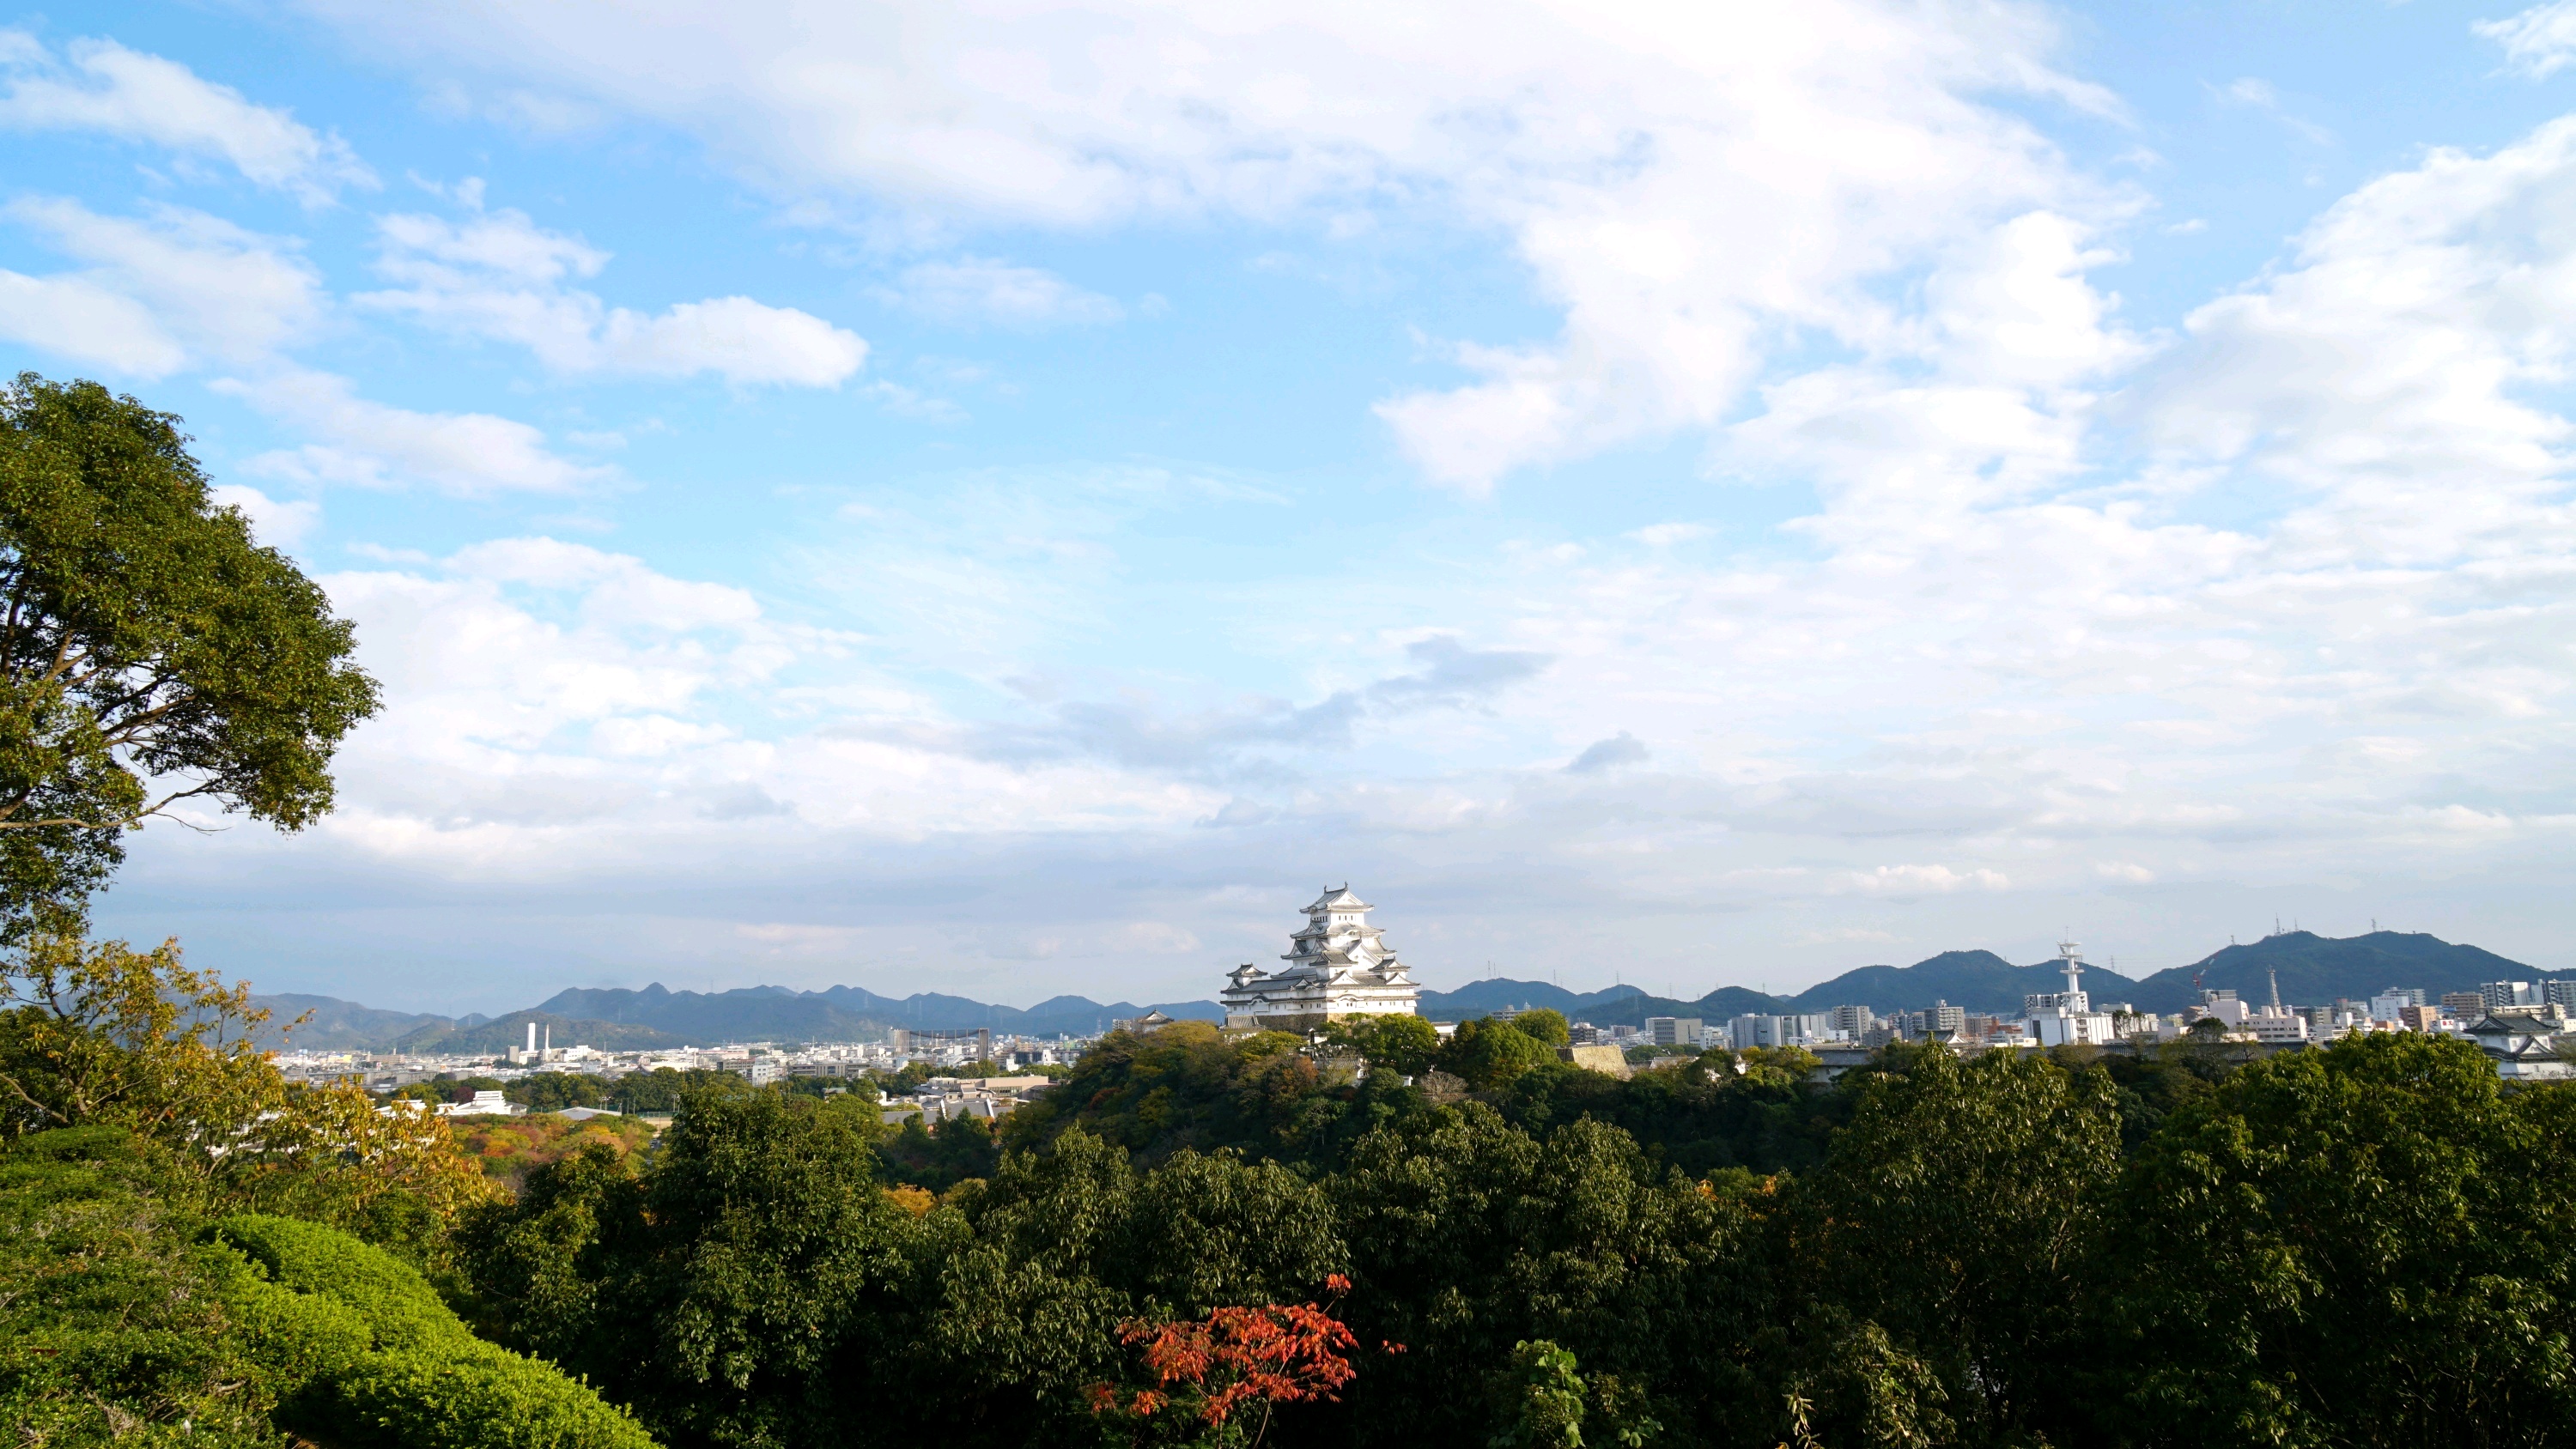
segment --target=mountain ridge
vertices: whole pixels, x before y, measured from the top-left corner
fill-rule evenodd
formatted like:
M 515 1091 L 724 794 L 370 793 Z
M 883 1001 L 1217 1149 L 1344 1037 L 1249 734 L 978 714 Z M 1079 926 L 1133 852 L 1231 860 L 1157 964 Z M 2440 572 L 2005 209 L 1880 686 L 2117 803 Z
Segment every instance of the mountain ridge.
M 1114 1020 L 1158 1010 L 1174 1018 L 1219 1021 L 1223 1010 L 1212 1000 L 1133 1004 L 1062 994 L 1022 1009 L 929 991 L 896 998 L 848 984 L 807 991 L 765 984 L 716 992 L 673 991 L 657 981 L 643 988 L 566 988 L 531 1008 L 494 1018 L 386 1011 L 323 995 L 281 994 L 252 998 L 276 1014 L 258 1038 L 272 1046 L 282 1025 L 309 1009 L 313 1019 L 291 1037 L 296 1046 L 325 1049 L 396 1046 L 406 1051 L 468 1053 L 500 1050 L 523 1039 L 527 1023 L 553 1028 L 555 1043 L 628 1051 L 749 1040 L 810 1041 L 882 1040 L 891 1030 L 954 1031 L 982 1028 L 1037 1037 L 1090 1034 Z M 1546 1007 L 1597 1025 L 1641 1025 L 1648 1016 L 1695 1016 L 1712 1023 L 1745 1013 L 1815 1012 L 1854 1003 L 1886 1016 L 1943 1002 L 1972 1011 L 2016 1015 L 2026 994 L 2062 989 L 2058 962 L 2017 965 L 1987 950 L 1951 950 L 1907 966 L 1865 965 L 1786 997 L 1725 985 L 1694 1000 L 1659 997 L 1631 984 L 1580 993 L 1549 983 L 1496 976 L 1421 994 L 1420 1011 L 1434 1021 L 1455 1021 L 1515 1006 Z M 2434 997 L 2500 979 L 2576 979 L 2576 971 L 2542 971 L 2475 946 L 2448 942 L 2428 934 L 2381 931 L 2343 939 L 2294 930 L 2224 947 L 2195 962 L 2133 979 L 2104 967 L 2087 966 L 2084 986 L 2098 1003 L 2122 1002 L 2156 1013 L 2177 1012 L 2196 1000 L 2194 983 L 2265 1001 L 2276 970 L 2284 1001 L 2300 1004 L 2365 998 L 2392 986 L 2422 988 Z

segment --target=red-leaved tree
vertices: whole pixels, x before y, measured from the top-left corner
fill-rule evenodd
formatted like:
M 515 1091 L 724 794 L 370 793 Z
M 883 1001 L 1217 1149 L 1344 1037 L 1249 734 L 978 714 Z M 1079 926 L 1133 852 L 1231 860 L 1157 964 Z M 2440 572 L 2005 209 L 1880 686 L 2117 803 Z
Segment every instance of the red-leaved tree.
M 1337 1391 L 1357 1374 L 1346 1355 L 1358 1345 L 1348 1328 L 1315 1302 L 1304 1304 L 1217 1308 L 1202 1318 L 1159 1323 L 1137 1320 L 1120 1325 L 1120 1342 L 1141 1348 L 1141 1365 L 1151 1384 L 1125 1392 L 1104 1382 L 1090 1389 L 1093 1413 L 1127 1423 L 1137 1442 L 1179 1443 L 1210 1449 L 1261 1443 L 1276 1405 L 1313 1400 L 1338 1401 Z M 1335 1274 L 1326 1280 L 1327 1290 L 1336 1297 L 1350 1290 L 1348 1279 Z M 1401 1345 L 1385 1344 L 1386 1353 L 1402 1352 Z

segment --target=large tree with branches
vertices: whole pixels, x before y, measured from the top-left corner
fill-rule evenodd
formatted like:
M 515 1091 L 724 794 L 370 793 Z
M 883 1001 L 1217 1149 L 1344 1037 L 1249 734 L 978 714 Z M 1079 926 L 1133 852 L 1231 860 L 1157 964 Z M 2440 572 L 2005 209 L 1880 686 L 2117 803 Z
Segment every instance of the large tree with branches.
M 216 505 L 176 418 L 89 382 L 53 383 L 31 373 L 0 389 L 0 841 L 0 945 L 81 930 L 88 900 L 122 861 L 124 834 L 190 800 L 295 831 L 332 806 L 331 756 L 347 731 L 377 708 L 377 684 L 351 661 L 354 634 L 321 590 L 276 549 L 259 546 L 239 511 Z

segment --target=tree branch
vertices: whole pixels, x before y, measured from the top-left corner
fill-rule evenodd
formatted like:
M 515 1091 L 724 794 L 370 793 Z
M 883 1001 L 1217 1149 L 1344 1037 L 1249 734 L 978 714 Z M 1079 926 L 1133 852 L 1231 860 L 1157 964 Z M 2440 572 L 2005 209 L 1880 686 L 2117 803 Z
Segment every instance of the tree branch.
M 128 745 L 145 728 L 188 701 L 185 697 L 171 699 L 126 719 L 117 722 L 103 733 L 103 741 L 112 747 Z
M 7 820 L 7 810 L 0 810 L 0 831 L 66 827 L 100 830 L 123 828 L 159 815 L 170 805 L 182 799 L 219 792 L 222 786 L 212 781 L 188 789 L 176 791 L 141 810 L 114 819 L 98 820 L 67 816 L 25 821 Z M 211 834 L 211 828 L 196 826 L 180 821 L 189 828 Z
M 40 679 L 40 683 L 53 681 L 86 656 L 86 652 L 74 653 L 74 637 L 67 632 L 58 646 L 53 664 Z

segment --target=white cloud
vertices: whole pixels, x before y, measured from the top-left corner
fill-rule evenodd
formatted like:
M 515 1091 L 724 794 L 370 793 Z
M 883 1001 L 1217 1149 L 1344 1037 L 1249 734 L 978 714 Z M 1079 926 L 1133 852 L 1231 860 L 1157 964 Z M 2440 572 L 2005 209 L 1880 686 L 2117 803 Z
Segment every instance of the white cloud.
M 1946 865 L 1907 864 L 1894 866 L 1880 866 L 1866 873 L 1857 873 L 1850 877 L 1852 884 L 1864 893 L 1902 895 L 1936 892 L 1944 893 L 1968 888 L 1999 890 L 2011 884 L 2001 873 L 1982 867 L 1959 872 Z
M 1784 155 L 1741 129 L 1866 85 L 1942 11 L 1855 31 L 1859 51 L 1778 68 L 1776 88 L 1682 87 L 1652 65 L 1637 95 L 1590 107 L 1625 12 L 1575 13 L 1561 73 L 1530 68 L 1513 104 L 1415 114 L 1481 96 L 1534 43 L 1493 20 L 1438 31 L 1471 52 L 1436 65 L 1337 10 L 1286 28 L 1230 12 L 1252 40 L 1165 53 L 1183 120 L 1137 128 L 1101 95 L 1145 96 L 1150 69 L 1113 44 L 1105 75 L 1008 85 L 1009 46 L 934 66 L 890 38 L 880 63 L 915 89 L 871 91 L 827 70 L 854 18 L 822 14 L 811 54 L 759 43 L 777 12 L 748 10 L 740 55 L 785 60 L 759 95 L 731 57 L 665 56 L 655 35 L 548 51 L 552 11 L 477 18 L 599 96 L 692 95 L 685 115 L 781 185 L 853 180 L 924 208 L 1064 226 L 1224 209 L 1299 222 L 1299 205 L 1422 205 L 1506 229 L 1568 316 L 1558 339 L 1456 352 L 1495 386 L 1426 393 L 1411 439 L 1461 482 L 1661 426 L 1704 426 L 1719 469 L 1813 488 L 1815 511 L 1725 561 L 1681 548 L 1679 527 L 1484 548 L 1360 537 L 1293 577 L 1165 585 L 1169 530 L 1128 529 L 1110 488 L 940 478 L 911 503 L 872 492 L 848 539 L 801 537 L 782 562 L 868 639 L 800 636 L 741 593 L 556 540 L 500 543 L 345 586 L 398 699 L 326 842 L 450 877 L 706 899 L 757 889 L 832 901 L 869 887 L 833 946 L 936 963 L 1035 955 L 1034 935 L 1124 961 L 1139 920 L 1222 943 L 1272 935 L 1278 882 L 1350 871 L 1386 900 L 1409 954 L 1452 968 L 1554 939 L 1550 903 L 1580 894 L 1601 960 L 1688 959 L 1742 981 L 1789 942 L 1793 976 L 1854 964 L 1831 946 L 1856 903 L 1919 952 L 2113 920 L 2143 933 L 2140 884 L 2197 918 L 2157 926 L 2171 961 L 2208 946 L 2250 890 L 2449 891 L 2550 892 L 2576 832 L 2576 769 L 2566 748 L 2576 590 L 2565 384 L 2576 327 L 2576 121 L 2477 156 L 2440 150 L 2345 197 L 2249 284 L 2152 333 L 2099 284 L 2121 215 L 1957 78 L 2046 54 L 2020 11 L 1978 11 L 1994 42 L 1973 62 L 1943 52 Z M 605 261 L 574 238 L 462 238 L 413 250 L 502 293 L 565 296 Z M 937 101 L 962 169 L 902 172 L 851 121 Z M 1819 256 L 1771 257 L 1773 219 L 1835 237 Z M 1178 623 L 1110 665 L 1125 612 Z M 1364 84 L 1387 54 L 1424 72 L 1415 90 Z M 765 142 L 783 93 L 810 129 Z M 1811 21 L 1766 16 L 1754 55 Z M 1218 20 L 1145 22 L 1139 45 Z M 940 916 L 965 881 L 1012 881 Z M 1783 361 L 1768 340 L 1790 328 L 1815 346 Z M 1778 201 L 1776 219 L 1719 214 L 1746 199 Z
M 1109 323 L 1124 317 L 1124 309 L 1114 299 L 1081 289 L 1050 272 L 985 258 L 966 257 L 953 260 L 916 263 L 900 272 L 898 286 L 880 292 L 882 299 L 946 322 L 988 322 L 1015 328 Z
M 2534 79 L 2546 77 L 2576 60 L 2576 0 L 2552 0 L 2501 20 L 2483 20 L 2472 23 L 2473 33 L 2502 45 L 2509 68 Z
M 220 160 L 257 185 L 293 193 L 310 203 L 325 202 L 344 186 L 374 187 L 376 179 L 339 137 L 320 133 L 294 120 L 286 110 L 252 104 L 233 88 L 204 80 L 182 65 L 101 39 L 74 40 L 59 62 L 26 32 L 10 31 L 0 63 L 7 71 L 0 84 L 0 125 L 25 130 L 89 130 L 165 148 L 184 156 Z
M 305 539 L 320 521 L 320 504 L 312 500 L 278 500 L 244 484 L 222 484 L 208 490 L 217 506 L 237 508 L 251 523 L 255 540 L 263 545 L 291 551 Z
M 674 305 L 661 315 L 648 317 L 621 308 L 610 311 L 598 337 L 599 354 L 610 369 L 646 375 L 676 377 L 712 371 L 738 384 L 769 383 L 816 387 L 835 386 L 862 368 L 869 348 L 858 336 L 797 309 L 772 307 L 740 295 Z
M 1080 830 L 1157 818 L 1175 824 L 1212 807 L 1204 794 L 1079 763 L 1015 767 L 838 729 L 753 739 L 715 715 L 778 687 L 787 673 L 843 649 L 839 636 L 774 624 L 744 590 L 665 575 L 635 558 L 549 538 L 511 538 L 467 548 L 429 568 L 345 573 L 324 579 L 337 607 L 357 623 L 362 662 L 384 682 L 388 707 L 344 752 L 342 810 L 322 828 L 337 846 L 487 881 L 586 872 L 617 859 L 641 865 L 729 830 L 762 851 L 830 829 L 896 841 L 949 832 Z M 1143 950 L 1184 950 L 1187 933 L 1145 922 L 1126 933 Z
M 675 305 L 657 316 L 606 306 L 599 297 L 566 284 L 599 274 L 609 255 L 570 235 L 545 231 L 519 211 L 476 213 L 462 224 L 420 214 L 379 217 L 379 271 L 400 286 L 355 297 L 358 305 L 408 316 L 452 332 L 524 345 L 547 366 L 561 372 L 683 377 L 711 371 L 737 383 L 835 387 L 863 367 L 869 347 L 856 335 L 797 309 L 772 307 L 738 295 Z
M 77 275 L 34 277 L 0 269 L 0 336 L 54 353 L 78 364 L 152 380 L 177 371 L 187 361 L 186 349 L 161 326 L 149 307 L 132 297 Z
M 485 281 L 551 286 L 571 279 L 596 277 L 611 256 L 570 235 L 546 231 L 521 212 L 509 209 L 487 214 L 480 209 L 483 189 L 478 182 L 464 199 L 475 214 L 461 224 L 425 214 L 393 214 L 376 217 L 384 271 L 401 280 L 461 286 L 463 277 L 476 276 Z
M 153 206 L 140 218 L 103 216 L 72 200 L 29 197 L 10 202 L 0 214 L 39 236 L 53 249 L 81 264 L 81 270 L 38 279 L 0 272 L 0 329 L 40 347 L 144 377 L 164 376 L 196 363 L 254 361 L 312 333 L 327 308 L 319 277 L 290 241 L 250 232 L 200 211 Z
M 2562 474 L 2571 424 L 2538 400 L 2576 358 L 2576 256 L 2563 227 L 2576 191 L 2576 119 L 2562 119 L 2484 158 L 2444 149 L 2341 200 L 2305 231 L 2289 266 L 2247 290 L 2202 306 L 2186 320 L 2187 343 L 2163 364 L 2142 398 L 2156 439 L 2182 462 L 2240 465 L 2296 489 L 2273 546 L 2298 564 L 2435 563 L 2525 555 L 2567 539 Z
M 1789 7 L 1434 3 L 1391 25 L 1382 7 L 1275 3 L 1222 9 L 1119 4 L 999 13 L 929 3 L 860 9 L 790 0 L 732 7 L 721 45 L 700 44 L 693 29 L 635 24 L 607 0 L 534 8 L 480 2 L 406 11 L 311 0 L 347 25 L 470 58 L 506 89 L 529 85 L 692 129 L 764 183 L 801 193 L 846 191 L 940 223 L 1096 226 L 1148 215 L 1233 214 L 1348 233 L 1366 211 L 1415 209 L 1503 232 L 1565 325 L 1557 338 L 1458 343 L 1448 355 L 1476 380 L 1390 397 L 1380 412 L 1433 479 L 1477 492 L 1503 473 L 1670 429 L 1713 426 L 1739 402 L 1776 338 L 1799 331 L 1865 350 L 1894 323 L 1877 286 L 1977 243 L 2001 220 L 2042 207 L 2085 216 L 2106 206 L 2028 122 L 1983 98 L 2004 91 L 2106 112 L 2114 103 L 2051 68 L 2052 24 L 2036 6 L 1917 7 L 1848 0 Z
M 295 365 L 287 354 L 322 331 L 332 308 L 321 278 L 294 241 L 251 232 L 205 213 L 171 206 L 149 206 L 141 217 L 106 217 L 72 200 L 25 196 L 0 211 L 79 265 L 75 271 L 37 278 L 0 270 L 0 334 L 87 364 L 148 379 L 221 365 L 238 373 L 209 383 L 302 430 L 313 442 L 251 456 L 243 465 L 250 474 L 308 486 L 330 483 L 387 486 L 418 482 L 451 493 L 570 492 L 613 478 L 613 470 L 566 461 L 528 424 L 483 413 L 423 413 L 360 398 L 349 380 Z M 648 323 L 619 312 L 607 321 L 634 323 L 617 344 L 666 372 L 689 360 L 749 371 L 776 364 L 755 359 L 757 325 L 743 326 L 718 302 L 710 314 L 685 308 Z M 581 252 L 542 256 L 509 252 L 507 242 L 467 237 L 461 245 L 523 270 L 582 265 Z M 807 357 L 838 344 L 827 336 Z
M 482 413 L 423 413 L 359 398 L 347 379 L 308 370 L 284 369 L 243 379 L 221 379 L 209 386 L 237 396 L 320 441 L 252 456 L 243 466 L 253 474 L 309 485 L 334 484 L 386 487 L 417 483 L 445 492 L 468 496 L 513 491 L 556 493 L 577 491 L 611 479 L 614 470 L 569 462 L 548 449 L 543 432 L 522 422 Z
M 1631 532 L 1628 536 L 1651 547 L 1661 548 L 1710 536 L 1715 531 L 1706 525 L 1680 522 L 1651 525 Z

